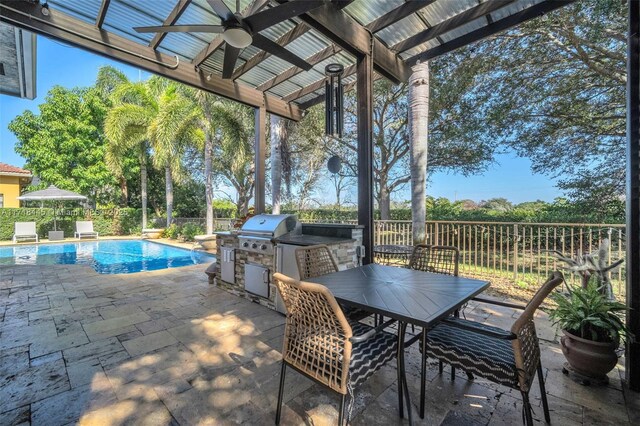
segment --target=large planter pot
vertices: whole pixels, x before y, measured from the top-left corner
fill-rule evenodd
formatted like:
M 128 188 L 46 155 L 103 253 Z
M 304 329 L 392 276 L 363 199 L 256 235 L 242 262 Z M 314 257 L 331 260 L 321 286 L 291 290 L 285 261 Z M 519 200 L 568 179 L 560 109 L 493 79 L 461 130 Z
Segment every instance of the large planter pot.
M 588 377 L 600 380 L 606 380 L 606 375 L 614 368 L 617 363 L 618 358 L 616 352 L 618 345 L 614 343 L 597 342 L 581 338 L 563 330 L 564 336 L 561 337 L 561 349 L 571 367 L 578 373 Z

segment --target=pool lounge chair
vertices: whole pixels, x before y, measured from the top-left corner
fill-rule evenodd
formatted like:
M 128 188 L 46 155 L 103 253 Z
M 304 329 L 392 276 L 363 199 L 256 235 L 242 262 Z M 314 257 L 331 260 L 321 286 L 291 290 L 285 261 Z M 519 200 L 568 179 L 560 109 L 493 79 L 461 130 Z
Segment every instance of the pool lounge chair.
M 76 232 L 74 233 L 74 237 L 81 239 L 84 237 L 98 238 L 98 233 L 93 230 L 93 221 L 76 221 Z
M 12 240 L 15 243 L 20 241 L 18 240 L 34 240 L 34 238 L 37 243 L 39 240 L 36 229 L 36 222 L 14 222 L 14 234 Z

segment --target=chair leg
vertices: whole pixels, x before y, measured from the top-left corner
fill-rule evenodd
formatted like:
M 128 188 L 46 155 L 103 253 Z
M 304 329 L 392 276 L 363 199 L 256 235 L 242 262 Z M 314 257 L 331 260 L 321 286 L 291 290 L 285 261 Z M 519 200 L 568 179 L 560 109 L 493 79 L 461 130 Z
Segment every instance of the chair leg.
M 439 361 L 439 374 L 442 374 L 443 372 L 443 363 L 440 359 Z
M 452 382 L 455 381 L 455 368 L 452 364 L 451 369 L 451 380 Z
M 341 395 L 341 399 L 339 409 L 339 414 L 338 425 L 341 426 L 343 425 L 344 417 L 344 412 L 346 395 Z
M 545 419 L 546 423 L 551 423 L 550 418 L 548 403 L 545 385 L 544 380 L 542 367 L 541 362 L 539 362 L 537 371 L 542 401 Z
M 472 373 L 468 371 L 465 371 L 466 374 L 469 381 L 473 381 L 474 379 L 474 377 Z
M 275 424 L 277 425 L 280 423 L 282 403 L 284 388 L 286 368 L 286 362 L 282 361 L 281 373 L 279 389 L 278 398 L 276 417 Z
M 533 426 L 532 408 L 530 403 L 529 396 L 528 392 L 521 391 L 522 398 L 523 402 L 523 415 L 525 420 L 525 424 L 528 426 Z

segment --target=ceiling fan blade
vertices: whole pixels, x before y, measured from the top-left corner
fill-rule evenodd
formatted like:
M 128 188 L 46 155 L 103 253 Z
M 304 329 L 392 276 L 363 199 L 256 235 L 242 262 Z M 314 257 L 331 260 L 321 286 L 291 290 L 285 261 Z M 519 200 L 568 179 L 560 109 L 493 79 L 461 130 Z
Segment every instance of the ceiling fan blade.
M 293 18 L 321 6 L 326 3 L 324 0 L 292 0 L 277 6 L 267 9 L 245 18 L 244 21 L 248 23 L 254 33 L 256 33 L 283 21 Z
M 224 31 L 224 27 L 221 25 L 198 25 L 196 24 L 192 25 L 186 24 L 188 25 L 155 26 L 141 27 L 134 27 L 134 30 L 140 33 L 156 33 L 161 32 L 165 33 L 172 32 L 189 32 L 212 33 L 221 33 Z
M 223 79 L 231 79 L 232 75 L 235 68 L 235 64 L 239 55 L 241 49 L 236 48 L 226 43 L 225 46 L 223 69 L 222 75 Z
M 298 56 L 266 37 L 259 34 L 254 34 L 252 45 L 261 49 L 307 71 L 309 71 L 313 66 Z
M 238 21 L 232 10 L 227 6 L 223 0 L 207 0 L 208 3 L 219 17 L 223 21 L 233 21 L 237 22 Z

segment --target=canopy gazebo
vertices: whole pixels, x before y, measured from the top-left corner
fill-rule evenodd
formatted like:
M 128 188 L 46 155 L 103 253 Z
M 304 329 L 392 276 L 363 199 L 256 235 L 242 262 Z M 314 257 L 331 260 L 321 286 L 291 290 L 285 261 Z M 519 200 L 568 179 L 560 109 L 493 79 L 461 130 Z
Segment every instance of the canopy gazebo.
M 477 41 L 569 4 L 573 0 L 462 0 L 458 1 L 438 0 L 370 0 L 310 2 L 316 6 L 302 6 L 305 0 L 241 0 L 237 2 L 217 0 L 178 0 L 150 2 L 139 0 L 51 0 L 46 3 L 0 0 L 0 20 L 43 35 L 48 36 L 172 79 L 240 102 L 255 108 L 256 130 L 256 175 L 255 204 L 257 213 L 263 212 L 265 204 L 265 130 L 267 113 L 298 121 L 308 107 L 323 101 L 325 83 L 324 66 L 332 62 L 344 65 L 343 90 L 357 89 L 358 145 L 358 221 L 364 228 L 365 262 L 371 262 L 373 231 L 372 83 L 375 79 L 386 78 L 396 82 L 409 81 L 413 66 Z M 628 325 L 640 336 L 640 69 L 640 6 L 637 1 L 629 0 L 629 15 L 627 158 L 627 271 Z M 202 25 L 241 29 L 248 34 L 257 21 L 262 21 L 252 44 L 241 50 L 228 46 L 221 28 L 203 30 Z M 630 342 L 627 353 L 627 382 L 632 389 L 640 390 L 640 344 Z M 139 32 L 134 27 L 163 26 L 160 32 Z

